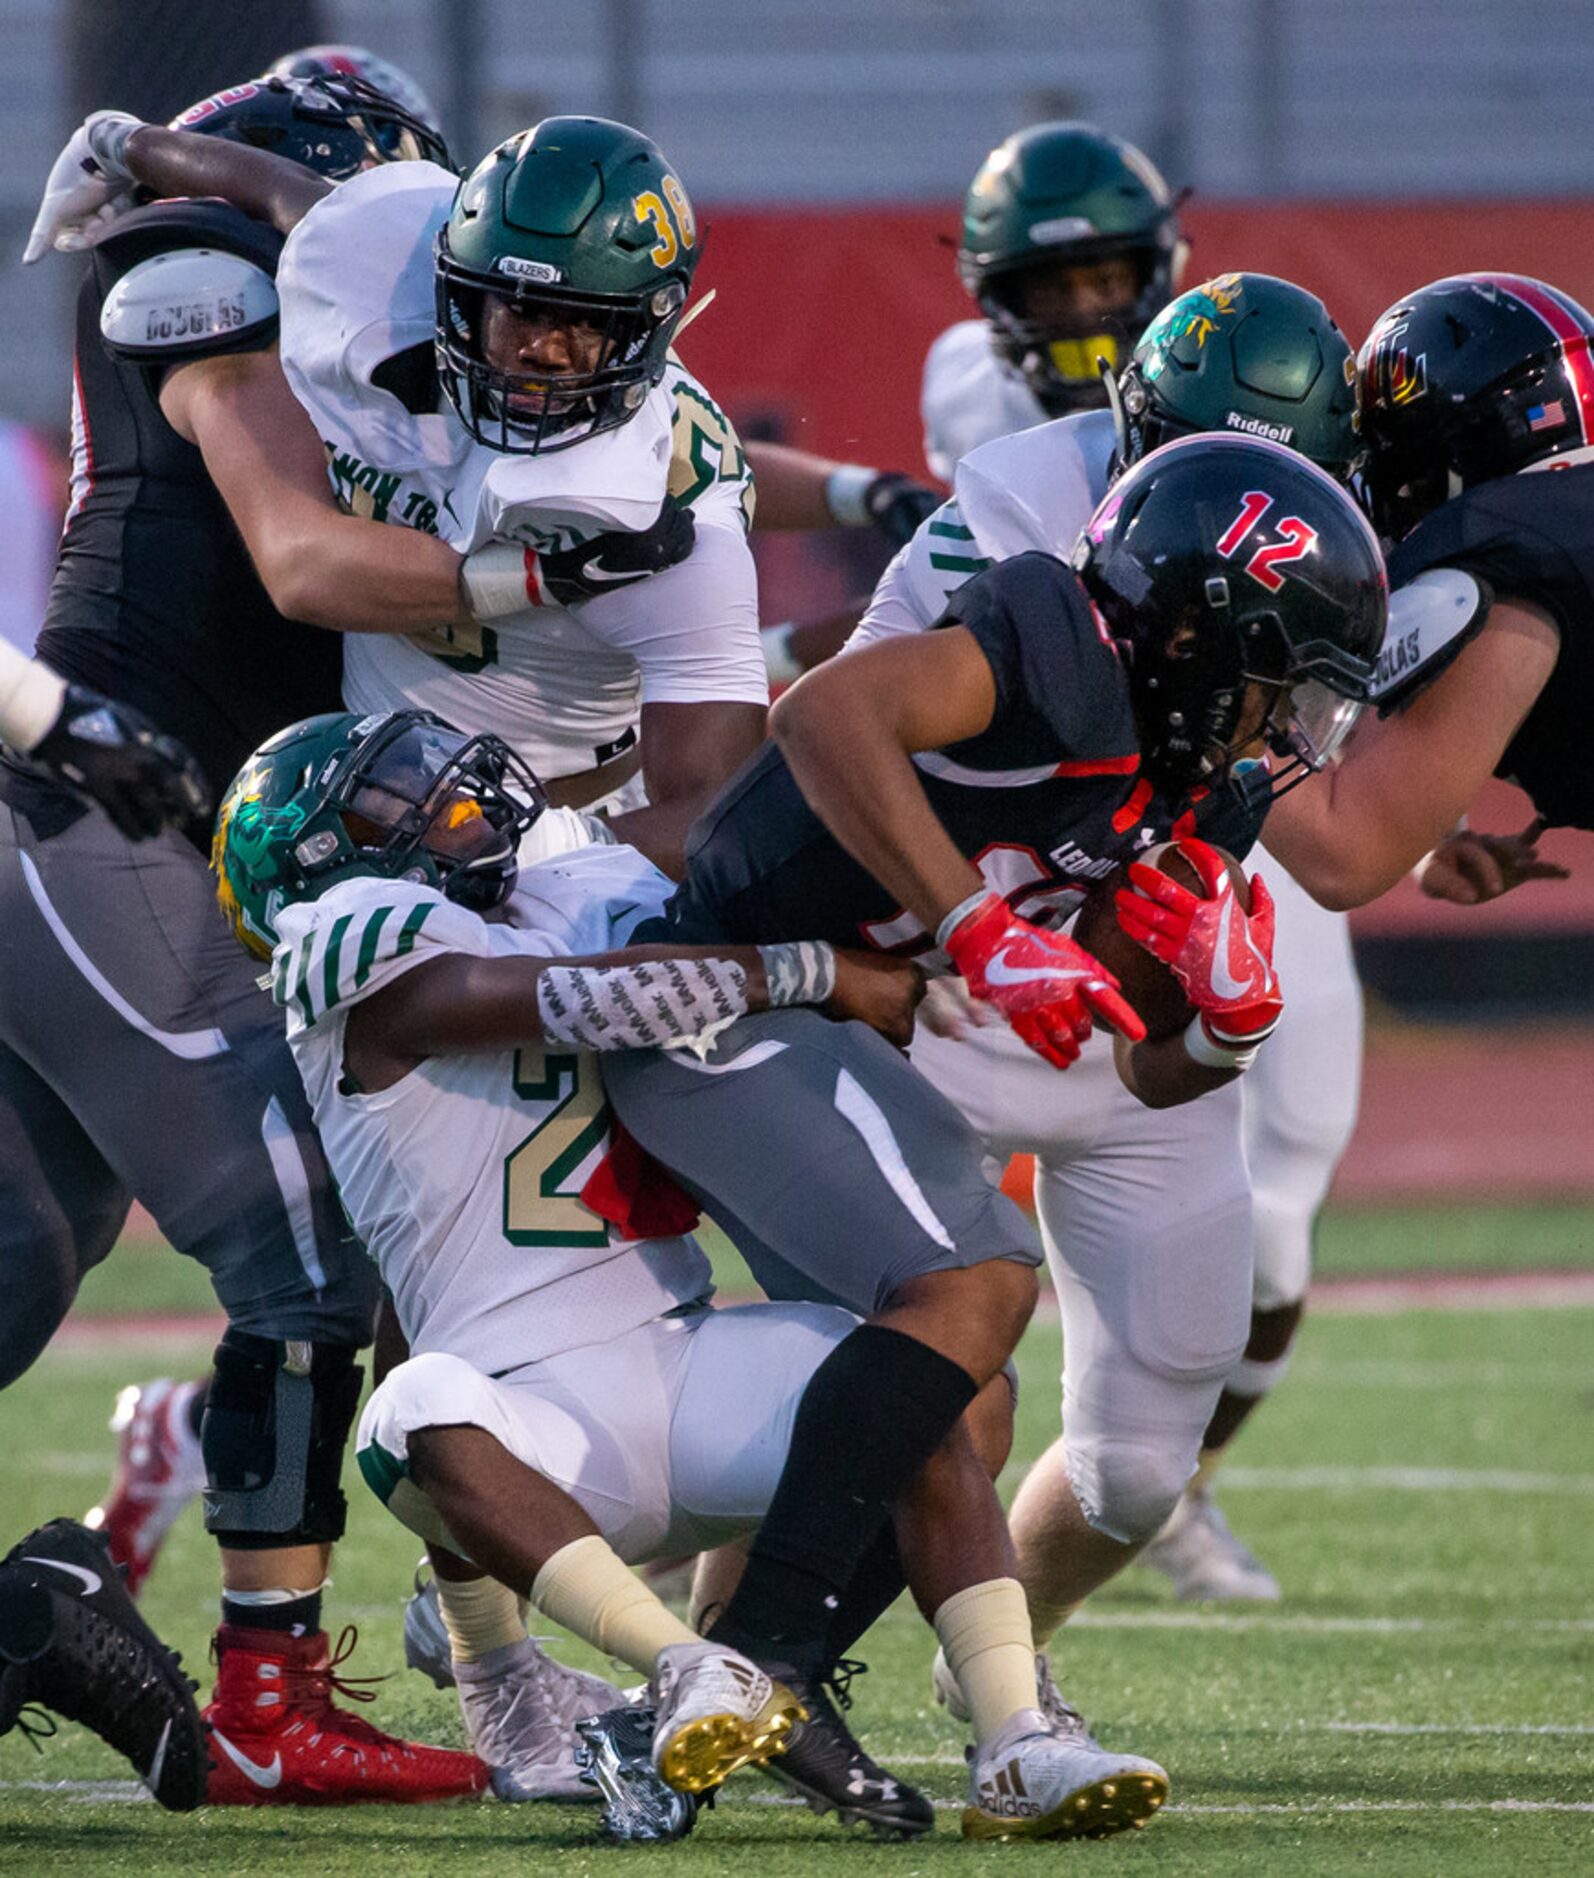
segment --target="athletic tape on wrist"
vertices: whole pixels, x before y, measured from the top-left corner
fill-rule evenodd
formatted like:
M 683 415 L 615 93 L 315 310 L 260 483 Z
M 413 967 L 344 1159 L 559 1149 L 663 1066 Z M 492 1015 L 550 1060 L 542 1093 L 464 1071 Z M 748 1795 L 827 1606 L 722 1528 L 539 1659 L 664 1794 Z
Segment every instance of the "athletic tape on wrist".
M 1186 1054 L 1196 1063 L 1213 1069 L 1244 1072 L 1254 1060 L 1261 1044 L 1271 1032 L 1273 1027 L 1242 1044 L 1229 1043 L 1214 1035 L 1207 1026 L 1201 1013 L 1197 1013 L 1185 1031 L 1183 1038 Z
M 55 725 L 60 716 L 66 691 L 65 681 L 46 666 L 12 646 L 0 642 L 0 739 L 22 754 L 30 753 Z
M 691 1046 L 706 1032 L 716 1032 L 748 1011 L 746 975 L 741 965 L 712 957 L 617 966 L 546 966 L 538 976 L 537 1001 L 545 1038 L 592 1051 Z
M 477 621 L 488 621 L 519 613 L 542 603 L 539 593 L 533 591 L 534 557 L 518 542 L 490 542 L 466 555 L 460 567 L 460 581 L 469 611 Z
M 801 676 L 804 669 L 793 654 L 791 644 L 797 622 L 787 621 L 763 629 L 759 636 L 769 681 L 779 684 L 791 683 Z
M 131 182 L 135 180 L 126 162 L 127 146 L 132 132 L 145 127 L 142 120 L 130 115 L 116 112 L 97 113 L 89 122 L 87 128 L 87 141 L 96 161 L 107 178 L 114 182 Z
M 827 506 L 837 526 L 862 527 L 870 525 L 874 519 L 866 507 L 865 496 L 879 474 L 876 469 L 860 465 L 840 465 L 826 477 L 825 493 Z
M 801 1004 L 823 1004 L 834 993 L 836 978 L 836 961 L 833 947 L 826 942 L 790 942 L 758 947 L 765 968 L 768 990 L 768 1005 L 772 1009 Z
M 982 887 L 969 895 L 952 908 L 943 918 L 936 930 L 936 943 L 945 951 L 952 935 L 963 920 L 983 905 L 991 896 L 988 889 Z

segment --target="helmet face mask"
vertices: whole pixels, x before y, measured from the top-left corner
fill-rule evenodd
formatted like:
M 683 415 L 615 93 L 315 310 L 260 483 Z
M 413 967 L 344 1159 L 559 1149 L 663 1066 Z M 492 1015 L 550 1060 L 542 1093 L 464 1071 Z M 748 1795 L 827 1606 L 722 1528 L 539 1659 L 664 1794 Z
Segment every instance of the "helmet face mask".
M 500 452 L 534 455 L 563 449 L 631 421 L 666 370 L 669 345 L 686 305 L 700 245 L 695 215 L 684 191 L 654 144 L 626 127 L 590 117 L 550 119 L 498 147 L 463 182 L 436 248 L 437 359 L 440 382 L 460 421 L 478 442 Z M 494 315 L 496 301 L 515 319 Z
M 219 902 L 236 936 L 254 955 L 268 958 L 276 942 L 275 915 L 285 905 L 314 899 L 342 879 L 369 877 L 412 880 L 436 887 L 449 900 L 483 914 L 502 904 L 514 887 L 519 840 L 546 807 L 545 793 L 529 770 L 498 737 L 461 733 L 428 712 L 409 711 L 366 717 L 341 712 L 291 725 L 256 752 L 234 780 L 218 811 L 211 855 Z
M 337 73 L 313 77 L 269 76 L 220 92 L 190 108 L 172 121 L 172 128 L 200 133 L 262 149 L 298 163 L 333 182 L 341 182 L 367 168 L 393 161 L 428 160 L 452 168 L 448 149 L 434 128 L 359 76 Z
M 1308 460 L 1282 445 L 1219 433 L 1179 439 L 1151 453 L 1116 483 L 1079 539 L 1073 564 L 1127 665 L 1147 776 L 1174 795 L 1223 780 L 1237 762 L 1267 750 L 1286 760 L 1273 785 L 1326 761 L 1350 727 L 1369 690 L 1387 619 L 1387 581 L 1376 537 L 1350 495 Z
M 295 49 L 277 58 L 267 70 L 265 77 L 290 79 L 347 76 L 361 79 L 391 100 L 442 140 L 440 119 L 434 104 L 418 81 L 404 69 L 359 45 L 339 42 L 318 44 Z
M 989 155 L 969 190 L 958 260 L 961 279 L 989 322 L 996 354 L 1022 374 L 1050 416 L 1100 406 L 1105 400 L 1095 361 L 1104 356 L 1116 372 L 1144 325 L 1174 292 L 1184 253 L 1175 205 L 1165 182 L 1147 158 L 1132 146 L 1083 123 L 1037 125 L 1010 138 Z

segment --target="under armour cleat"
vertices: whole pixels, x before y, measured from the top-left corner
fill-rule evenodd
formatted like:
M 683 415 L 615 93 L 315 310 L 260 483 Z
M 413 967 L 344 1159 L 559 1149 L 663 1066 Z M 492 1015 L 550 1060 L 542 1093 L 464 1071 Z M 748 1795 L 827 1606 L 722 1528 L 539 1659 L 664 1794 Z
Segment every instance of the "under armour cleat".
M 1049 1659 L 1045 1652 L 1036 1652 L 1037 1707 L 1053 1731 L 1098 1751 L 1101 1746 L 1090 1732 L 1082 1714 L 1062 1696 L 1056 1684 Z M 965 1724 L 971 1722 L 971 1714 L 943 1651 L 937 1650 L 932 1675 L 933 1691 L 937 1703 L 945 1707 L 952 1718 Z
M 795 1723 L 803 1718 L 803 1708 L 791 1691 L 740 1654 L 721 1645 L 706 1641 L 671 1645 L 659 1653 L 651 1686 L 656 1719 L 652 1758 L 656 1771 L 675 1791 L 698 1793 L 717 1786 L 742 1767 L 763 1764 L 783 1749 Z
M 1108 1753 L 1052 1730 L 1039 1710 L 1019 1710 L 990 1742 L 980 1744 L 971 1755 L 970 1801 L 962 1816 L 963 1837 L 988 1840 L 1101 1838 L 1144 1825 L 1166 1801 L 1169 1781 L 1163 1768 L 1141 1757 Z
M 667 1785 L 654 1769 L 651 1756 L 655 1716 L 652 1707 L 626 1704 L 577 1723 L 577 1760 L 591 1789 L 604 1801 L 599 1821 L 599 1836 L 612 1843 L 667 1843 L 687 1837 L 695 1826 L 700 1803 L 694 1794 L 679 1792 Z
M 1168 1577 L 1180 1601 L 1280 1601 L 1282 1591 L 1276 1578 L 1232 1532 L 1219 1507 L 1207 1492 L 1186 1492 L 1161 1531 L 1141 1552 L 1138 1561 Z
M 416 1569 L 413 1594 L 405 1604 L 403 1624 L 403 1644 L 407 1666 L 426 1676 L 439 1689 L 455 1686 L 455 1677 L 451 1643 L 442 1615 L 436 1579 L 423 1576 L 427 1564 L 424 1559 Z
M 206 1476 L 199 1440 L 192 1427 L 191 1406 L 205 1384 L 161 1378 L 148 1383 L 129 1385 L 120 1391 L 110 1426 L 120 1439 L 110 1487 L 103 1501 L 84 1516 L 86 1527 L 104 1534 L 115 1562 L 125 1568 L 128 1592 L 136 1599 L 172 1525 L 187 1505 L 203 1491 Z
M 179 1656 L 165 1646 L 137 1611 L 103 1537 L 72 1521 L 58 1518 L 27 1536 L 0 1563 L 0 1734 L 20 1718 L 26 1732 L 36 1732 L 20 1714 L 24 1704 L 36 1704 L 90 1729 L 131 1761 L 156 1800 L 171 1810 L 190 1811 L 206 1799 L 206 1738 L 192 1683 L 181 1671 Z
M 491 1771 L 473 1754 L 402 1740 L 336 1705 L 334 1696 L 368 1702 L 374 1695 L 335 1675 L 355 1643 L 353 1627 L 344 1630 L 336 1654 L 330 1654 L 326 1632 L 300 1638 L 281 1631 L 225 1625 L 217 1632 L 218 1674 L 214 1696 L 203 1717 L 210 1727 L 209 1802 L 218 1805 L 305 1805 L 368 1802 L 415 1803 L 476 1796 L 488 1787 Z
M 850 1731 L 837 1707 L 850 1708 L 849 1683 L 866 1666 L 843 1660 L 827 1677 L 810 1679 L 789 1674 L 784 1678 L 805 1711 L 781 1753 L 767 1764 L 767 1772 L 802 1797 L 815 1813 L 835 1812 L 845 1826 L 863 1824 L 881 1838 L 916 1838 L 933 1830 L 936 1815 L 930 1800 L 877 1765 Z
M 563 1665 L 544 1652 L 536 1641 L 528 1637 L 472 1661 L 454 1664 L 456 1685 L 468 1740 L 476 1755 L 492 1769 L 492 1789 L 499 1799 L 512 1802 L 546 1800 L 591 1801 L 599 1796 L 583 1775 L 578 1758 L 577 1721 L 623 1706 L 622 1691 L 599 1677 Z

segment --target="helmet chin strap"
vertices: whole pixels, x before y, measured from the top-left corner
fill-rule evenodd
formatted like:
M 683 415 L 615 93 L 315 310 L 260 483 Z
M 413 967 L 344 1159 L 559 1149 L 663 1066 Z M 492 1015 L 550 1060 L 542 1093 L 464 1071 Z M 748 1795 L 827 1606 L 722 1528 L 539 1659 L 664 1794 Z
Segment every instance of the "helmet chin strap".
M 1096 368 L 1102 381 L 1115 432 L 1115 459 L 1117 470 L 1129 467 L 1127 417 L 1114 368 L 1104 356 L 1097 355 Z

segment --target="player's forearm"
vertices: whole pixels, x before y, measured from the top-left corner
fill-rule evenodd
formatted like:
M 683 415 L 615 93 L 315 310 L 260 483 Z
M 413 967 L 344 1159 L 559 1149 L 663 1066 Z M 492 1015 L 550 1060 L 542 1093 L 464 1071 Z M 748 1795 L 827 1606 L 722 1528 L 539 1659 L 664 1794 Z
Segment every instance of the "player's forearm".
M 935 814 L 897 731 L 872 694 L 830 685 L 821 696 L 812 676 L 787 694 L 771 712 L 771 730 L 809 804 L 840 844 L 933 934 L 946 914 L 982 886 L 979 874 L 957 848 Z
M 1114 1037 L 1115 1062 L 1122 1085 L 1147 1108 L 1164 1109 L 1182 1105 L 1227 1084 L 1240 1072 L 1235 1069 L 1217 1069 L 1196 1062 L 1189 1056 L 1183 1034 L 1131 1044 L 1120 1037 Z
M 147 124 L 133 133 L 126 146 L 125 161 L 138 181 L 162 196 L 220 196 L 247 213 L 287 234 L 332 185 L 301 165 L 250 146 Z
M 288 618 L 342 632 L 412 634 L 472 624 L 459 584 L 460 556 L 440 540 L 418 531 L 348 516 L 330 508 L 305 516 L 298 527 L 280 530 L 262 550 L 255 551 L 255 563 L 275 607 Z
M 31 659 L 17 648 L 0 640 L 0 741 L 25 754 L 39 744 L 58 719 L 66 692 L 65 681 L 38 660 Z

